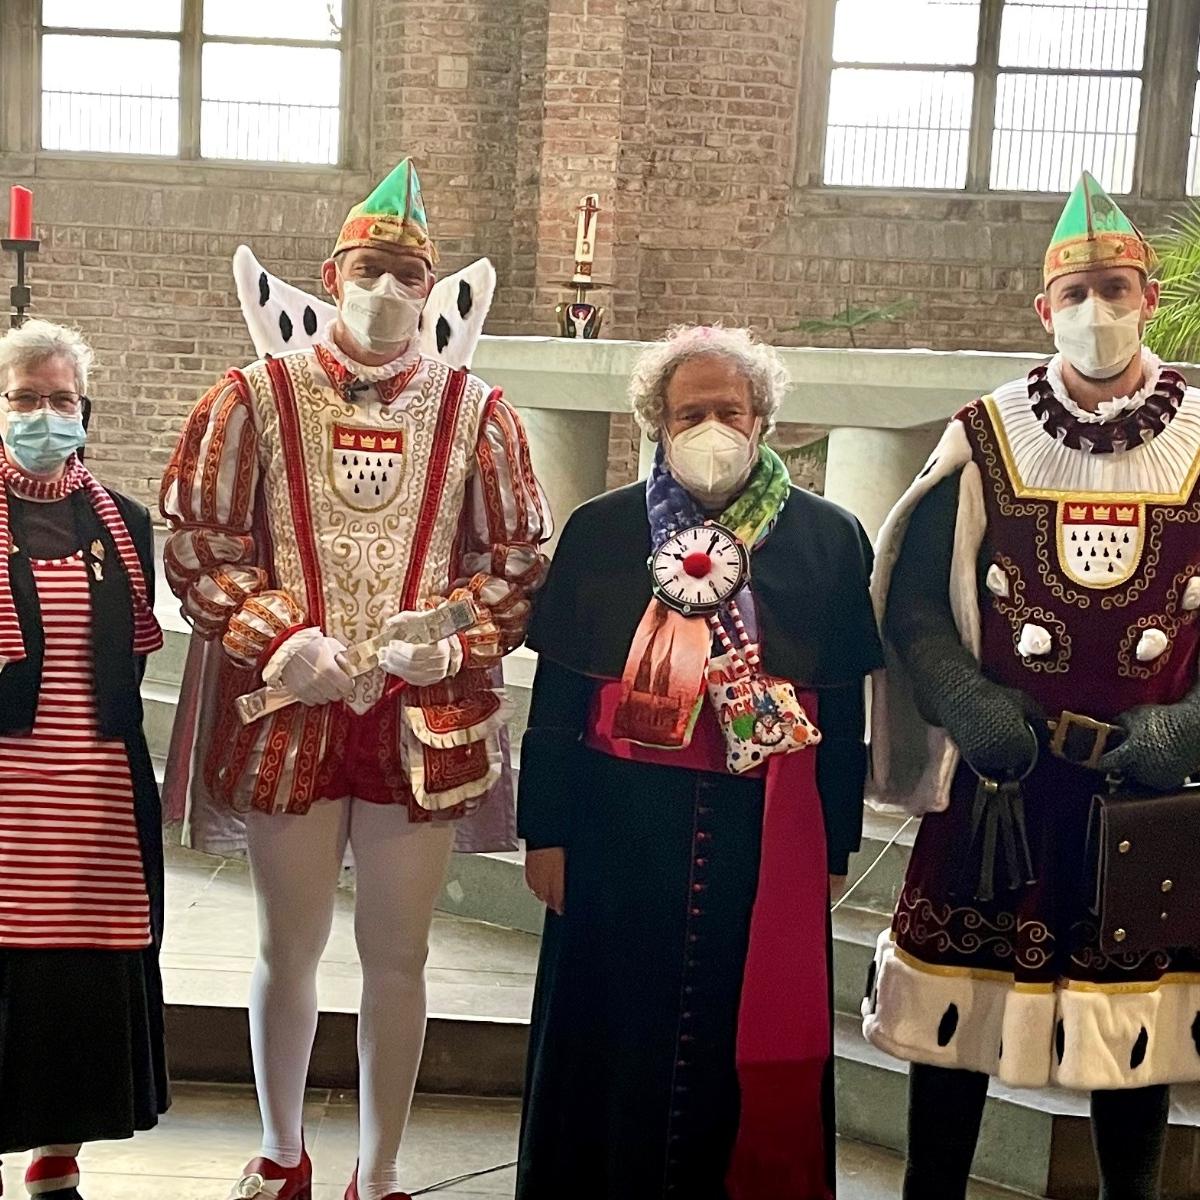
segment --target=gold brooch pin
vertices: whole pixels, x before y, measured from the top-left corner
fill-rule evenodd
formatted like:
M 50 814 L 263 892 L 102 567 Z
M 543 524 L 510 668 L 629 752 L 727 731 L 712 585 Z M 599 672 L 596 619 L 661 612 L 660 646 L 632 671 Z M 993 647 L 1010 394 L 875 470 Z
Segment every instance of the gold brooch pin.
M 93 560 L 91 566 L 96 580 L 99 581 L 103 579 L 103 563 L 105 556 L 105 548 L 99 539 L 92 541 L 90 548 L 90 552 Z

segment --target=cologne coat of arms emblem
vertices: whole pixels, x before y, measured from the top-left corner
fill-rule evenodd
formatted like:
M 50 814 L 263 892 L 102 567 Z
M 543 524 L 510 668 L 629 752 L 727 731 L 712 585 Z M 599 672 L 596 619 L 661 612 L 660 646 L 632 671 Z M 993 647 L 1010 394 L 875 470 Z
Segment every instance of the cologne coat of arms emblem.
M 1074 582 L 1092 589 L 1105 589 L 1118 586 L 1130 580 L 1140 562 L 1144 545 L 1145 505 L 1118 501 L 1066 500 L 1058 504 L 1058 550 L 1061 568 Z
M 403 471 L 404 431 L 398 428 L 385 429 L 335 424 L 331 430 L 330 464 L 329 477 L 341 499 L 352 509 L 363 512 L 378 511 L 392 502 L 398 492 Z

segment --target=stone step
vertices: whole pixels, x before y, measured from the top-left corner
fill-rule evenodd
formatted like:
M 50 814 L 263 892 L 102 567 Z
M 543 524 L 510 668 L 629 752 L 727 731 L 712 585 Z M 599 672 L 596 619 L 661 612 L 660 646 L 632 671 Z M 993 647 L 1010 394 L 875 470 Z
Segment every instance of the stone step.
M 864 818 L 862 849 L 851 858 L 849 875 L 850 903 L 859 908 L 891 913 L 901 890 L 911 851 L 919 826 L 919 821 L 876 811 L 868 805 Z
M 516 852 L 478 855 L 456 854 L 452 856 L 443 888 L 437 903 L 438 910 L 540 936 L 544 919 L 544 907 L 529 891 L 524 882 L 524 850 Z
M 890 925 L 890 915 L 846 905 L 834 912 L 832 918 L 834 945 L 834 1005 L 837 1012 L 857 1017 L 861 1010 L 869 967 L 873 959 L 879 934 Z
M 164 644 L 163 648 L 148 658 L 145 676 L 146 681 L 160 684 L 177 690 L 182 678 L 190 641 L 190 632 L 185 628 L 178 628 L 163 623 Z
M 1087 1096 L 1052 1088 L 1025 1091 L 1006 1088 L 992 1081 L 975 1166 L 976 1177 L 1032 1195 L 1060 1200 L 1094 1200 L 1098 1186 L 1092 1148 Z M 907 1066 L 865 1042 L 858 1018 L 839 1015 L 835 1027 L 838 1127 L 842 1136 L 904 1153 L 906 1140 L 907 1100 Z M 1195 1126 L 1200 1113 L 1200 1087 L 1180 1087 L 1173 1090 L 1172 1128 L 1169 1135 L 1164 1200 L 1193 1200 L 1200 1192 L 1200 1131 Z
M 1086 1098 L 1055 1090 L 1017 1092 L 992 1085 L 974 1171 L 978 1179 L 1033 1196 L 1067 1200 L 1092 1200 L 1098 1187 L 1092 1155 Z M 418 1085 L 421 1091 L 480 1096 L 517 1096 L 521 1093 L 529 1026 L 523 1019 L 471 1018 L 432 1015 Z M 839 1016 L 835 1030 L 838 1124 L 840 1137 L 904 1154 L 908 1069 L 864 1041 L 857 1020 Z M 167 1026 L 173 1076 L 188 1081 L 251 1082 L 246 1008 L 239 1006 L 168 1003 Z M 309 1085 L 347 1089 L 356 1086 L 356 1017 L 352 1011 L 324 1009 L 320 1014 Z M 1200 1090 L 1178 1089 L 1169 1140 L 1165 1200 L 1195 1200 L 1200 1179 L 1200 1141 L 1193 1123 L 1200 1108 Z
M 143 708 L 143 725 L 152 760 L 158 768 L 165 764 L 178 702 L 178 686 L 147 678 L 143 682 L 141 689 Z
M 521 1096 L 529 1025 L 524 1019 L 482 1018 L 430 1014 L 417 1087 L 421 1092 L 481 1096 Z M 166 1003 L 166 1033 L 172 1077 L 192 1082 L 253 1083 L 253 1069 L 250 1056 L 248 1013 L 244 1006 Z M 357 1088 L 357 1015 L 352 1011 L 323 1009 L 319 1016 L 308 1080 L 309 1086 L 348 1089 Z
M 523 852 L 505 854 L 453 855 L 437 908 L 441 911 L 533 934 L 541 934 L 545 910 L 524 885 Z M 861 1007 L 868 971 L 880 933 L 889 926 L 890 914 L 846 905 L 833 914 L 835 1009 L 856 1017 Z

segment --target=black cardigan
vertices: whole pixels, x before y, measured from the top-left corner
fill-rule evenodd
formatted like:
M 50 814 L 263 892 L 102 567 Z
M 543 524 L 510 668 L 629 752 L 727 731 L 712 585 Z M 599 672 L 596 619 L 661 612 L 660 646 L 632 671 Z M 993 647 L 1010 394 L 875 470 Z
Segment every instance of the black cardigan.
M 765 670 L 819 692 L 819 723 L 824 739 L 816 751 L 818 783 L 824 811 L 831 873 L 845 874 L 848 856 L 860 845 L 866 758 L 863 678 L 883 663 L 868 587 L 873 554 L 857 519 L 829 502 L 794 487 L 769 538 L 752 557 L 751 574 Z M 588 705 L 595 680 L 620 678 L 636 628 L 651 598 L 648 558 L 651 543 L 643 482 L 590 500 L 573 514 L 564 529 L 545 587 L 537 596 L 527 642 L 541 656 L 522 753 L 518 818 L 520 832 L 531 848 L 565 844 L 570 823 L 569 802 Z
M 134 806 L 151 909 L 155 946 L 161 943 L 163 919 L 163 865 L 160 798 L 142 726 L 143 713 L 140 689 L 146 659 L 133 653 L 134 625 L 130 586 L 112 537 L 92 508 L 86 492 L 78 489 L 67 500 L 74 526 L 74 548 L 88 550 L 96 540 L 105 548 L 104 567 L 100 581 L 89 571 L 92 626 L 92 644 L 98 724 L 101 736 L 125 741 L 134 789 Z M 17 552 L 10 556 L 10 580 L 26 652 L 25 660 L 7 664 L 0 672 L 0 734 L 19 735 L 33 728 L 41 684 L 44 644 L 41 612 L 30 561 L 21 534 L 22 504 L 10 503 L 10 526 Z M 127 496 L 109 491 L 136 547 L 146 585 L 148 602 L 153 606 L 155 573 L 153 528 L 148 509 Z
M 92 617 L 92 644 L 95 675 L 98 724 L 102 737 L 125 738 L 141 729 L 143 714 L 139 688 L 144 670 L 144 658 L 133 655 L 134 624 L 130 586 L 111 535 L 92 508 L 87 493 L 80 488 L 67 499 L 75 531 L 75 549 L 87 549 L 97 540 L 104 548 L 104 569 L 99 580 L 89 571 Z M 21 524 L 20 503 L 10 506 L 12 540 L 18 549 L 9 560 L 10 580 L 26 651 L 25 660 L 7 665 L 0 673 L 0 733 L 19 733 L 32 729 L 40 689 L 44 642 L 39 601 Z M 153 528 L 147 508 L 120 493 L 110 492 L 134 543 L 146 583 L 148 603 L 154 604 Z

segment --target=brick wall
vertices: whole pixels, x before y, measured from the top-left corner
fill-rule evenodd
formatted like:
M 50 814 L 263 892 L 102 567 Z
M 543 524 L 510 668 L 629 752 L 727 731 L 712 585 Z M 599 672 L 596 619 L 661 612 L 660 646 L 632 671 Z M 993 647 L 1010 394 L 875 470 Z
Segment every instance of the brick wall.
M 37 315 L 79 324 L 97 351 L 97 366 L 90 389 L 94 402 L 89 462 L 106 481 L 150 503 L 183 419 L 201 393 L 227 369 L 254 357 L 234 293 L 229 260 L 243 239 L 281 275 L 314 287 L 328 244 L 324 231 L 337 223 L 332 214 L 343 206 L 342 197 L 302 194 L 281 188 L 249 189 L 253 181 L 234 172 L 206 172 L 208 184 L 92 179 L 94 167 L 70 165 L 82 178 L 34 178 L 36 213 L 42 245 L 31 270 Z
M 799 320 L 830 315 L 841 306 L 914 298 L 917 307 L 901 322 L 865 332 L 866 345 L 1017 349 L 1046 344 L 1028 305 L 1038 285 L 1038 262 L 1062 199 L 838 192 L 794 187 L 800 116 L 825 82 L 803 72 L 810 0 L 504 0 L 363 0 L 370 35 L 353 54 L 354 74 L 367 98 L 357 169 L 315 171 L 58 157 L 34 153 L 28 138 L 36 98 L 30 85 L 0 118 L 0 179 L 33 182 L 44 247 L 32 270 L 38 312 L 81 324 L 99 350 L 92 462 L 108 481 L 150 500 L 177 429 L 192 402 L 224 369 L 252 353 L 233 296 L 228 260 L 241 240 L 287 279 L 312 288 L 341 216 L 403 152 L 417 156 L 447 269 L 486 253 L 496 264 L 501 283 L 489 328 L 496 333 L 549 333 L 573 247 L 574 203 L 587 190 L 601 192 L 603 208 L 596 276 L 608 284 L 609 336 L 654 338 L 674 322 L 722 319 L 750 323 L 776 342 L 839 344 L 838 336 L 801 336 L 789 329 Z M 23 64 L 38 0 L 4 0 L 0 8 L 0 65 Z M 609 481 L 625 482 L 637 468 L 631 420 L 612 420 Z M 1170 205 L 1133 204 L 1130 213 L 1151 230 L 1168 219 Z M 18 86 L 11 68 L 0 96 Z
M 742 240 L 717 253 L 699 252 L 669 225 L 658 231 L 654 245 L 643 247 L 642 276 L 645 295 L 638 322 L 647 337 L 673 322 L 726 318 L 749 323 L 777 344 L 848 346 L 844 334 L 798 334 L 787 330 L 801 320 L 829 317 L 849 304 L 873 305 L 908 299 L 916 302 L 910 314 L 896 324 L 875 326 L 859 335 L 859 346 L 1026 351 L 1051 348 L 1031 305 L 1041 285 L 1041 257 L 1064 200 L 1061 196 L 1014 199 L 809 191 L 795 194 L 764 236 Z M 1164 203 L 1129 203 L 1126 211 L 1145 230 L 1162 229 L 1179 207 Z

